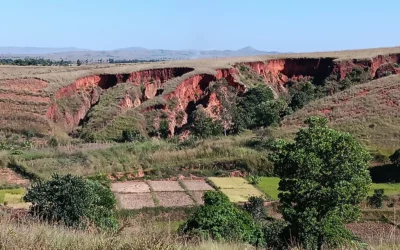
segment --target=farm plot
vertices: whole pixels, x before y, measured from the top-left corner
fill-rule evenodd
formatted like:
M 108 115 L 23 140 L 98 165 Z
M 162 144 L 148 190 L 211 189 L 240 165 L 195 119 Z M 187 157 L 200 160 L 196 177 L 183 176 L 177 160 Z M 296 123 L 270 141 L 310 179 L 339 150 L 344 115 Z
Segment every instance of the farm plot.
M 21 188 L 17 188 L 13 189 L 0 189 L 0 204 L 3 205 L 3 204 L 9 207 L 16 208 L 29 208 L 30 204 L 32 203 L 27 203 L 22 200 L 23 197 L 25 193 L 25 189 Z
M 258 184 L 257 185 L 258 188 L 262 191 L 270 198 L 275 201 L 279 199 L 278 196 L 279 192 L 278 190 L 280 178 L 274 177 L 261 177 L 261 178 Z
M 236 177 L 212 177 L 208 179 L 215 184 L 214 185 L 218 187 L 221 191 L 229 197 L 230 201 L 235 203 L 242 202 L 247 202 L 249 197 L 254 196 L 266 196 L 262 192 L 247 182 L 244 178 Z
M 116 197 L 119 209 L 138 209 L 146 207 L 154 207 L 158 206 L 165 207 L 181 207 L 192 206 L 204 203 L 202 198 L 205 191 L 214 189 L 204 181 L 184 180 L 186 181 L 129 181 L 112 183 L 111 188 Z

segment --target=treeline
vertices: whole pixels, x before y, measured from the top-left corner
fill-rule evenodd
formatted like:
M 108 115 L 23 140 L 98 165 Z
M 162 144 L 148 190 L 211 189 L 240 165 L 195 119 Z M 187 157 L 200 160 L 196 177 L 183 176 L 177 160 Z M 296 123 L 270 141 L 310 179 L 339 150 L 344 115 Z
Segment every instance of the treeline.
M 167 61 L 166 57 L 165 59 L 155 59 L 147 60 L 131 59 L 127 60 L 127 59 L 118 60 L 112 59 L 108 59 L 109 64 L 110 63 L 114 63 L 117 64 L 117 63 L 121 64 L 128 63 L 148 63 L 152 62 Z
M 7 65 L 26 66 L 68 66 L 73 63 L 71 61 L 67 61 L 62 59 L 58 61 L 54 61 L 49 59 L 37 58 L 32 58 L 16 59 L 4 58 L 0 58 L 0 65 Z

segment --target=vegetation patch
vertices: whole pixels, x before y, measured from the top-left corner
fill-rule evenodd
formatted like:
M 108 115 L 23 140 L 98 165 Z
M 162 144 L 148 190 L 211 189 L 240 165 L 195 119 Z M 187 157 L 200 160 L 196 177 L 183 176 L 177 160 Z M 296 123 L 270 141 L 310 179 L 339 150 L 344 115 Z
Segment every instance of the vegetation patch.
M 238 177 L 210 177 L 209 180 L 223 193 L 228 197 L 230 201 L 235 203 L 248 201 L 249 197 L 254 196 L 261 197 L 265 195 L 252 185 L 248 183 L 246 179 Z

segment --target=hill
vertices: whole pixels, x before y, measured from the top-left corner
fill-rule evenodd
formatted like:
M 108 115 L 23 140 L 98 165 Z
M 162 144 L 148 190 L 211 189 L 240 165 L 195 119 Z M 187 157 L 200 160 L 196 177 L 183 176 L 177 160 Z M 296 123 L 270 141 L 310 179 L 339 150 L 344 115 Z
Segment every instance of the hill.
M 332 127 L 342 131 L 348 132 L 354 135 L 373 151 L 379 151 L 387 153 L 392 152 L 400 147 L 400 108 L 399 110 L 400 101 L 399 97 L 400 91 L 400 75 L 390 76 L 371 81 L 367 83 L 355 86 L 347 90 L 340 92 L 328 97 L 314 101 L 292 115 L 285 118 L 281 127 L 278 129 L 277 134 L 281 136 L 289 136 L 297 131 L 303 125 L 303 121 L 310 115 L 320 115 L 328 118 Z
M 53 60 L 58 60 L 61 58 L 68 61 L 74 61 L 79 60 L 83 61 L 96 62 L 100 60 L 107 61 L 110 59 L 119 60 L 131 60 L 135 59 L 142 60 L 181 60 L 205 58 L 215 58 L 228 57 L 276 54 L 279 52 L 270 52 L 257 50 L 249 46 L 238 50 L 176 50 L 154 49 L 148 49 L 141 47 L 131 47 L 112 50 L 101 50 L 99 51 L 75 48 L 47 48 L 25 47 L 0 47 L 0 58 L 13 58 L 38 57 Z

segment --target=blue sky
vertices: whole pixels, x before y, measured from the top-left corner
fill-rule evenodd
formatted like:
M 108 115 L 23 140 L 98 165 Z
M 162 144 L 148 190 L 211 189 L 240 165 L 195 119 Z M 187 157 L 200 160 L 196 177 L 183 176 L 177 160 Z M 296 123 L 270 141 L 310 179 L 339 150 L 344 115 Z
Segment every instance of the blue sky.
M 302 52 L 395 46 L 400 44 L 400 33 L 399 29 L 400 19 L 400 0 L 336 0 L 332 1 L 300 0 L 275 1 L 267 0 L 191 0 L 71 0 L 3 0 L 0 9 L 0 46 L 75 47 L 99 50 L 138 46 L 154 49 L 238 49 L 249 45 L 261 50 Z

